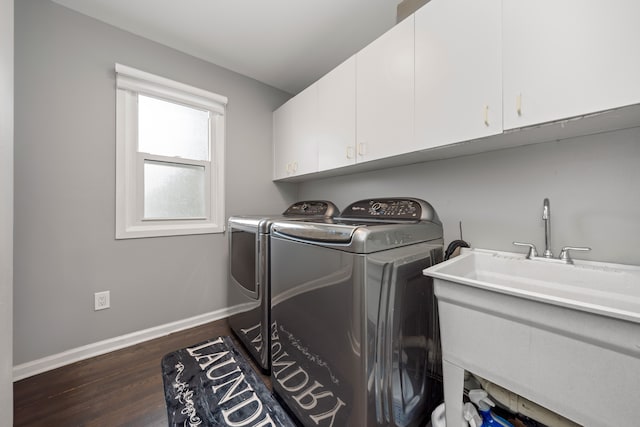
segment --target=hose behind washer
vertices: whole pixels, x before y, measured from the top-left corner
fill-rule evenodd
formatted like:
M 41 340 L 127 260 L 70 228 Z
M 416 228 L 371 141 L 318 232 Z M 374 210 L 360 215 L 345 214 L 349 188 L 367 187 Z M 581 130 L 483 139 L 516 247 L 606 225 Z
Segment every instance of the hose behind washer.
M 463 240 L 455 240 L 450 243 L 445 251 L 444 256 L 444 261 L 448 260 L 455 251 L 456 249 L 461 248 L 469 248 L 470 246 L 468 243 Z

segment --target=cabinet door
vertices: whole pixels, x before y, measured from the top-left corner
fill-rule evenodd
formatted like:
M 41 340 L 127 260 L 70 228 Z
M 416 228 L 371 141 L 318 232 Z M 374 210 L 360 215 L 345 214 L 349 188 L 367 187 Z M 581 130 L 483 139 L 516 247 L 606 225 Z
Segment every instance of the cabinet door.
M 294 119 L 292 149 L 293 155 L 292 175 L 299 175 L 316 172 L 318 165 L 318 137 L 317 124 L 318 102 L 318 87 L 315 83 L 310 86 L 298 94 L 293 100 Z
M 317 118 L 318 134 L 318 170 L 322 171 L 354 164 L 356 155 L 355 147 L 356 143 L 356 66 L 355 55 L 318 80 L 318 114 Z
M 640 14 L 640 2 L 629 0 L 595 1 L 569 0 L 521 0 L 503 2 L 504 124 L 505 129 L 515 128 L 572 117 L 640 102 L 640 26 L 637 21 Z
M 301 92 L 278 109 L 273 114 L 274 126 L 274 179 L 280 179 L 316 172 L 318 163 L 317 142 L 317 125 L 316 127 L 318 105 L 317 90 L 317 84 L 313 84 Z
M 291 171 L 291 161 L 290 157 L 292 150 L 291 145 L 293 138 L 292 134 L 293 118 L 291 103 L 289 101 L 273 112 L 273 145 L 274 149 L 273 153 L 274 157 L 273 161 L 274 165 L 274 179 L 282 179 L 288 177 Z
M 415 13 L 415 139 L 423 149 L 502 133 L 501 20 L 501 0 L 432 0 Z
M 413 14 L 356 54 L 357 69 L 356 88 L 356 127 L 358 147 L 358 161 L 368 161 L 416 150 L 413 137 L 414 105 L 414 19 Z

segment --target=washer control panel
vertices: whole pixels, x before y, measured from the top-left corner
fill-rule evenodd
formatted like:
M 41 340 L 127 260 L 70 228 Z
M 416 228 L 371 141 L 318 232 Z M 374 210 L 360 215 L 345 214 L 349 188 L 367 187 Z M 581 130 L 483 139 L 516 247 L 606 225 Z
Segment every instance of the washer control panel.
M 423 200 L 410 198 L 386 198 L 382 199 L 370 199 L 358 201 L 348 206 L 343 212 L 342 218 L 376 219 L 397 220 L 428 220 L 432 221 L 437 218 L 435 212 L 429 203 Z

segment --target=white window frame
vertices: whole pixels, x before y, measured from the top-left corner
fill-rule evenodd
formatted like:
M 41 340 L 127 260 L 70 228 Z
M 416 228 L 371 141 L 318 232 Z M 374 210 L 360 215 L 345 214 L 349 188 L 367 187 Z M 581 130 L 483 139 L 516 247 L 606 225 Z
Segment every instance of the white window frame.
M 217 94 L 116 63 L 115 67 L 116 75 L 116 239 L 138 238 L 213 233 L 220 233 L 225 231 L 224 200 L 225 118 L 227 98 Z M 138 122 L 138 93 L 200 109 L 210 111 L 210 158 L 206 161 L 185 160 L 178 157 L 159 156 L 138 152 L 137 130 Z M 143 219 L 144 198 L 143 170 L 145 160 L 166 162 L 205 167 L 206 183 L 206 217 L 196 218 Z

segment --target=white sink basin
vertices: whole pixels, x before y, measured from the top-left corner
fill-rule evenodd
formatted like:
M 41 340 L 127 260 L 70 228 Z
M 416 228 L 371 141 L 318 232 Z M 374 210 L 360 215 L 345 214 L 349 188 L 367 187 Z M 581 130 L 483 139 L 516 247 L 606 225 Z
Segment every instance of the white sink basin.
M 433 277 L 438 304 L 440 320 L 447 425 L 457 425 L 461 408 L 463 375 L 465 370 L 479 375 L 585 426 L 616 426 L 631 425 L 640 396 L 640 267 L 615 264 L 575 260 L 573 265 L 550 261 L 528 260 L 521 254 L 475 249 L 470 249 L 457 257 L 424 270 L 425 275 Z
M 499 292 L 619 318 L 640 323 L 640 267 L 616 264 L 575 260 L 573 265 L 556 262 L 526 259 L 524 255 L 511 253 L 477 249 L 468 250 L 458 257 L 425 270 L 425 274 L 437 278 L 454 281 L 458 283 Z

